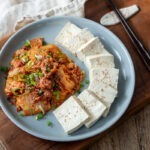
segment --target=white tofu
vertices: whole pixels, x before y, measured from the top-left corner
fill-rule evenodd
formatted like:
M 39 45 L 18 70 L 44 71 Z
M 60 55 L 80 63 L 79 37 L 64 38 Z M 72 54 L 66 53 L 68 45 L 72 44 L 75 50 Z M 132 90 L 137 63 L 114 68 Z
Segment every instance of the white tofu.
M 86 56 L 86 62 L 85 63 L 88 69 L 91 70 L 92 68 L 99 67 L 110 68 L 114 68 L 115 67 L 114 60 L 114 56 L 109 54 L 98 54 L 96 55 Z
M 61 105 L 55 110 L 53 112 L 55 116 L 63 128 L 66 133 L 69 134 L 75 131 L 81 127 L 89 118 L 89 115 L 88 114 L 84 109 L 78 98 L 74 96 L 72 96 L 68 99 Z
M 97 95 L 100 100 L 101 101 L 105 104 L 107 108 L 111 106 L 110 105 L 114 102 L 115 98 L 116 97 L 118 92 L 116 91 L 118 90 L 116 90 L 110 86 L 105 84 L 99 80 L 97 79 L 93 79 L 95 80 L 91 80 L 90 83 L 89 87 L 88 89 Z
M 93 38 L 79 48 L 76 52 L 77 57 L 82 61 L 84 61 L 85 63 L 86 57 L 87 56 L 93 55 L 97 54 L 108 53 L 105 49 L 103 45 L 99 39 L 98 37 L 95 37 Z
M 89 75 L 90 73 L 90 80 L 98 80 L 98 82 L 102 83 L 106 83 L 105 84 L 110 86 L 116 90 L 117 90 L 118 82 L 119 73 L 119 69 L 113 68 L 107 68 L 98 67 L 91 69 Z
M 103 114 L 106 109 L 106 106 L 91 92 L 87 90 L 84 90 L 78 97 L 83 105 L 86 111 L 90 114 L 90 118 L 89 120 L 85 122 L 85 126 L 88 128 L 92 126 Z
M 59 33 L 55 39 L 56 42 L 61 45 L 65 47 L 69 45 L 68 44 L 71 38 L 80 32 L 82 30 L 80 28 L 70 22 L 68 22 Z
M 103 114 L 103 117 L 107 117 L 107 116 L 109 113 L 111 106 L 111 105 L 108 107 L 107 108 Z
M 66 48 L 67 48 L 67 51 L 68 49 L 71 53 L 75 54 L 77 50 L 81 48 L 81 46 L 82 46 L 92 39 L 94 36 L 90 31 L 86 29 L 82 29 L 81 32 L 80 32 L 74 36 L 72 38 L 69 42 Z

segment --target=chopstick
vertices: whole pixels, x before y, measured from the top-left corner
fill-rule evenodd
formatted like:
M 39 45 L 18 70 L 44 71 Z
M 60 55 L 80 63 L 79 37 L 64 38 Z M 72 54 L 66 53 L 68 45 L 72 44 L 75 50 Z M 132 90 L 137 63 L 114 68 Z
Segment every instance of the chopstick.
M 118 17 L 119 18 L 121 23 L 128 34 L 134 45 L 135 46 L 138 53 L 140 55 L 143 62 L 148 70 L 149 72 L 150 70 L 150 53 L 144 46 L 138 38 L 137 36 L 131 28 L 121 13 L 117 7 L 113 0 L 108 0 L 111 6 Z

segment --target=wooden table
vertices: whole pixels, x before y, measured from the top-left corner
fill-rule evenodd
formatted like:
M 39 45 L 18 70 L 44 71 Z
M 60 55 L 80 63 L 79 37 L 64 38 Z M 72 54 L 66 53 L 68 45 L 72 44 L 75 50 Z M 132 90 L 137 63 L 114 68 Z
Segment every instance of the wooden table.
M 91 145 L 87 150 L 149 150 L 150 148 L 150 107 L 150 103 L 149 105 L 145 107 L 141 110 L 130 117 L 123 123 L 119 126 L 113 130 L 103 137 L 99 139 L 98 140 L 98 141 Z
M 0 149 L 17 150 L 31 150 L 29 149 L 35 150 L 39 149 L 42 150 L 50 149 L 55 150 L 65 150 L 69 149 L 74 150 L 82 149 L 88 146 L 109 132 L 120 124 L 130 116 L 145 106 L 150 103 L 150 74 L 145 68 L 133 46 L 126 33 L 121 25 L 115 25 L 108 28 L 117 35 L 123 42 L 126 46 L 133 60 L 135 68 L 136 76 L 136 82 L 135 91 L 132 102 L 128 109 L 122 118 L 112 127 L 108 130 L 94 137 L 85 140 L 74 142 L 66 143 L 62 143 L 50 141 L 42 140 L 32 136 L 28 134 L 21 130 L 17 127 L 6 117 L 4 113 L 0 109 Z M 148 49 L 150 49 L 150 29 L 149 31 L 150 23 L 149 15 L 150 9 L 150 0 L 129 0 L 131 1 L 123 0 L 115 0 L 119 7 L 123 7 L 128 6 L 132 4 L 136 4 L 141 7 L 141 11 L 137 15 L 129 20 L 129 22 L 134 29 L 137 34 Z M 86 4 L 85 11 L 86 15 L 85 17 L 98 22 L 101 17 L 107 12 L 111 10 L 110 6 L 108 5 L 107 0 L 89 0 Z M 1 47 L 7 38 L 0 40 L 0 45 Z

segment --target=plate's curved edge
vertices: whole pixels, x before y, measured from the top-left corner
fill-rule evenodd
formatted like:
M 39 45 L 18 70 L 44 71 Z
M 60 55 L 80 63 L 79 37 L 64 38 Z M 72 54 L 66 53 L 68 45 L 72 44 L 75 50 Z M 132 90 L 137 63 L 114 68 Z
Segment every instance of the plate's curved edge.
M 90 21 L 90 22 L 100 26 L 107 32 L 112 35 L 113 38 L 119 41 L 119 42 L 122 46 L 124 48 L 129 60 L 132 73 L 133 77 L 132 79 L 133 85 L 131 90 L 131 96 L 129 97 L 130 101 L 129 100 L 125 108 L 116 119 L 107 126 L 101 133 L 105 131 L 113 125 L 120 119 L 127 109 L 129 105 L 131 102 L 135 87 L 135 72 L 133 63 L 130 55 L 127 49 L 120 39 L 114 34 L 109 30 L 101 25 L 91 20 L 83 18 L 77 17 L 69 17 L 65 16 L 61 17 L 57 16 L 59 17 L 53 17 L 41 20 L 30 24 L 24 27 L 17 32 L 9 38 L 7 42 L 6 42 L 2 48 L 1 54 L 3 51 L 3 50 L 5 47 L 11 40 L 13 38 L 23 30 L 29 27 L 44 21 L 49 20 L 57 19 L 62 18 L 70 20 L 69 19 L 71 18 L 82 19 L 86 21 Z M 90 134 L 87 135 L 87 134 L 74 137 L 74 138 L 67 139 L 57 138 L 48 138 L 35 133 L 29 129 L 28 129 L 17 123 L 17 121 L 11 117 L 11 116 L 5 108 L 2 103 L 0 103 L 1 105 L 2 110 L 6 113 L 7 117 L 13 122 L 15 123 L 15 125 L 22 129 L 24 131 L 39 138 L 45 139 L 48 140 L 64 142 L 75 141 L 86 139 L 96 135 L 100 133 L 98 132 L 94 131 Z

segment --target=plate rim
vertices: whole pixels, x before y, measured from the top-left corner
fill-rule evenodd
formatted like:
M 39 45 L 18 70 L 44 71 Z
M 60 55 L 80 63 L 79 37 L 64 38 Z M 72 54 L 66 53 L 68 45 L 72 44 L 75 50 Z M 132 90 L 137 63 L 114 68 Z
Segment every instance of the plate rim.
M 119 114 L 117 118 L 115 118 L 115 120 L 105 127 L 106 128 L 101 131 L 98 131 L 98 129 L 95 131 L 91 131 L 93 132 L 81 135 L 78 135 L 69 139 L 52 137 L 52 136 L 48 138 L 47 136 L 44 136 L 38 133 L 36 133 L 30 129 L 26 127 L 24 127 L 20 122 L 18 125 L 17 119 L 12 117 L 4 106 L 1 101 L 2 101 L 0 97 L 0 107 L 1 107 L 3 111 L 12 122 L 18 127 L 29 134 L 42 139 L 54 141 L 64 142 L 68 142 L 81 140 L 89 138 L 97 135 L 105 131 L 115 124 L 123 115 L 126 111 L 130 104 L 131 103 L 134 92 L 135 86 L 135 71 L 132 59 L 128 50 L 123 43 L 113 32 L 109 30 L 105 27 L 92 20 L 85 18 L 78 17 L 74 16 L 53 16 L 53 17 L 42 19 L 40 20 L 27 25 L 24 27 L 20 29 L 8 39 L 6 43 L 5 43 L 1 49 L 0 54 L 0 59 L 2 54 L 5 48 L 10 41 L 11 43 L 11 40 L 21 32 L 22 32 L 28 28 L 29 28 L 37 24 L 39 24 L 43 22 L 51 21 L 59 19 L 68 19 L 68 22 L 70 18 L 77 19 L 75 20 L 82 19 L 80 20 L 91 22 L 91 24 L 95 24 L 101 26 L 101 28 L 107 32 L 107 33 L 111 34 L 112 37 L 116 39 L 123 48 L 128 57 L 127 57 L 130 63 L 131 70 L 132 74 L 133 85 L 131 90 L 131 94 L 129 98 L 127 99 L 129 99 L 127 104 L 123 111 L 120 113 Z

